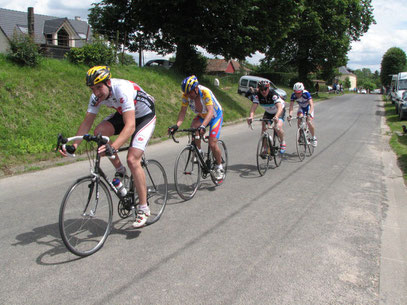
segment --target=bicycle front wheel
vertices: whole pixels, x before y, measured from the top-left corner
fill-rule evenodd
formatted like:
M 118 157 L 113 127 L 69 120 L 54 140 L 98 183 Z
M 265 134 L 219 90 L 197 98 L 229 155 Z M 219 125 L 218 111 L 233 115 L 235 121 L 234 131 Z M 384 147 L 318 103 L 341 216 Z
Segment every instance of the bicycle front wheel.
M 221 162 L 224 172 L 223 178 L 219 180 L 215 178 L 216 177 L 212 174 L 211 173 L 211 178 L 213 182 L 216 186 L 221 185 L 224 181 L 226 177 L 228 164 L 228 154 L 227 149 L 225 143 L 221 140 L 217 140 L 217 144 L 221 152 Z M 217 162 L 211 150 L 210 149 L 210 153 L 211 163 L 214 167 Z
M 200 181 L 201 173 L 201 169 L 198 157 L 194 159 L 195 151 L 191 146 L 187 146 L 181 151 L 176 160 L 175 164 L 174 173 L 174 177 L 175 187 L 180 197 L 185 200 L 189 200 L 194 197 L 198 189 Z
M 304 129 L 299 128 L 297 129 L 296 138 L 296 143 L 297 153 L 300 160 L 301 161 L 303 161 L 305 157 L 307 149 L 307 144 L 305 134 L 303 130 Z
M 280 140 L 276 132 L 274 130 L 273 133 L 273 151 L 272 149 L 274 160 L 276 167 L 280 166 L 282 161 L 282 154 L 280 151 Z
M 258 143 L 257 148 L 256 158 L 257 160 L 257 168 L 260 175 L 262 176 L 267 172 L 269 164 L 270 156 L 271 149 L 270 142 L 267 135 L 262 135 Z
M 147 221 L 146 225 L 152 224 L 159 220 L 161 216 L 164 211 L 167 201 L 168 197 L 168 184 L 167 177 L 165 171 L 163 167 L 158 161 L 154 160 L 147 160 L 144 168 L 145 172 L 147 189 L 147 201 L 149 206 L 150 212 L 150 216 Z
M 62 239 L 65 245 L 73 254 L 84 257 L 93 254 L 101 248 L 109 235 L 112 225 L 112 215 L 113 207 L 110 192 L 104 182 L 97 180 L 91 176 L 78 179 L 69 189 L 64 196 L 60 209 L 59 218 L 59 228 Z

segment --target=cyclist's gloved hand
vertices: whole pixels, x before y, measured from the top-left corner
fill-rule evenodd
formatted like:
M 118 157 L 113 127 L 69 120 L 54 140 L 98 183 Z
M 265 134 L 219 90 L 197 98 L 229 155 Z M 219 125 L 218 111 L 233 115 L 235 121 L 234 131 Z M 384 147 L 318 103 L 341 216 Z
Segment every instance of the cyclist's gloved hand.
M 174 125 L 169 127 L 168 130 L 168 134 L 172 134 L 176 132 L 178 130 L 178 126 L 176 124 Z
M 105 145 L 106 150 L 105 152 L 106 156 L 113 156 L 116 152 L 117 154 L 117 150 L 115 148 L 108 144 Z
M 76 147 L 72 145 L 66 145 L 65 150 L 66 148 L 66 151 L 70 154 L 74 154 L 75 150 L 76 152 Z
M 201 134 L 205 134 L 206 130 L 206 127 L 204 125 L 200 125 L 202 126 L 198 127 L 197 131 Z
M 253 121 L 253 119 L 249 117 L 248 119 L 247 117 L 247 121 L 248 125 L 251 125 Z
M 292 115 L 289 115 L 287 118 L 288 121 L 291 121 L 292 119 Z

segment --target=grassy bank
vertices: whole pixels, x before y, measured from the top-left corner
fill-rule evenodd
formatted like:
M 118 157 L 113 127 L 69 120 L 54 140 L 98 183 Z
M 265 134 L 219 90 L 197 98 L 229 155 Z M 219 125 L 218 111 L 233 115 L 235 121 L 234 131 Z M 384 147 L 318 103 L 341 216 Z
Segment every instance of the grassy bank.
M 35 166 L 40 161 L 61 159 L 53 150 L 58 132 L 68 136 L 74 135 L 85 114 L 90 94 L 90 90 L 84 84 L 87 67 L 83 66 L 73 65 L 65 61 L 46 59 L 37 68 L 19 67 L 7 61 L 4 56 L 0 54 L 0 174 L 13 174 L 17 171 L 23 171 Z M 154 141 L 166 138 L 167 127 L 175 123 L 180 106 L 180 86 L 183 76 L 174 73 L 163 69 L 141 68 L 134 66 L 118 66 L 112 68 L 113 77 L 127 79 L 135 81 L 156 99 L 157 125 L 154 134 Z M 228 123 L 247 116 L 250 106 L 249 101 L 236 93 L 238 76 L 220 78 L 220 88 L 213 87 L 213 77 L 208 77 L 199 80 L 205 85 L 212 89 L 224 108 L 224 122 Z M 97 119 L 98 123 L 113 110 L 102 107 Z M 193 114 L 188 110 L 188 115 L 183 126 L 188 126 Z M 79 153 L 83 152 L 84 145 L 80 147 Z
M 391 102 L 387 101 L 385 103 L 385 112 L 387 125 L 389 126 L 392 133 L 390 140 L 390 145 L 397 156 L 398 164 L 402 171 L 404 177 L 404 181 L 407 182 L 407 135 L 403 135 L 402 126 L 405 125 L 407 126 L 407 121 L 400 121 L 398 116 L 395 111 L 395 106 Z

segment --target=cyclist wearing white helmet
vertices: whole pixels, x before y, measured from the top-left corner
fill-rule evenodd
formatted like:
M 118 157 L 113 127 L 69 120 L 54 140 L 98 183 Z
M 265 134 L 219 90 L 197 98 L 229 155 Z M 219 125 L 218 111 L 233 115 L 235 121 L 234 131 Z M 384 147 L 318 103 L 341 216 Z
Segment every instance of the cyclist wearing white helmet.
M 298 104 L 299 108 L 298 106 L 297 117 L 301 117 L 305 115 L 307 116 L 307 123 L 310 131 L 312 135 L 311 145 L 315 147 L 317 146 L 317 139 L 315 135 L 315 129 L 313 124 L 314 112 L 314 105 L 313 100 L 311 95 L 304 87 L 303 83 L 298 82 L 294 84 L 293 89 L 294 93 L 291 95 L 291 99 L 289 111 L 289 115 L 288 119 L 292 118 L 293 107 L 295 100 Z
M 215 170 L 216 179 L 221 180 L 224 176 L 224 170 L 221 161 L 221 152 L 217 144 L 218 141 L 223 120 L 223 111 L 220 104 L 211 90 L 199 84 L 197 77 L 193 75 L 184 79 L 181 84 L 182 96 L 182 103 L 176 124 L 168 128 L 168 133 L 170 134 L 176 131 L 183 122 L 185 118 L 188 107 L 197 115 L 192 121 L 191 128 L 198 128 L 201 135 L 204 135 L 208 126 L 209 126 L 209 145 L 215 157 L 217 164 Z M 196 144 L 200 151 L 200 141 L 196 139 Z
M 96 135 L 100 133 L 104 136 L 110 137 L 114 135 L 119 135 L 114 141 L 100 147 L 99 153 L 104 154 L 107 152 L 116 156 L 111 161 L 116 169 L 115 178 L 123 178 L 126 173 L 126 169 L 122 164 L 116 151 L 131 138 L 127 158 L 127 163 L 131 171 L 140 202 L 137 207 L 137 215 L 136 220 L 133 224 L 133 227 L 138 228 L 144 226 L 150 214 L 149 208 L 147 204 L 147 191 L 145 174 L 140 162 L 146 146 L 155 128 L 156 120 L 154 101 L 153 97 L 145 92 L 142 88 L 135 83 L 127 80 L 111 78 L 110 68 L 106 66 L 96 66 L 88 70 L 86 78 L 86 84 L 92 91 L 86 115 L 78 130 L 76 135 L 83 135 L 88 133 L 92 126 L 101 105 L 103 104 L 110 108 L 114 108 L 116 112 L 106 118 L 95 127 L 94 134 Z M 72 145 L 76 148 L 80 144 L 79 140 Z M 62 155 L 67 156 L 66 151 L 60 151 Z

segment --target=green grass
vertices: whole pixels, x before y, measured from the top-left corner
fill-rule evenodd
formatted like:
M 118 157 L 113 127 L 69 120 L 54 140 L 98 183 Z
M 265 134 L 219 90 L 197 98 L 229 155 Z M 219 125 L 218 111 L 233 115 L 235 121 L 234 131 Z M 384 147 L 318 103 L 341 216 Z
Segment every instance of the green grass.
M 400 121 L 398 116 L 395 111 L 395 106 L 390 102 L 385 102 L 385 109 L 386 121 L 391 131 L 390 145 L 397 156 L 398 163 L 403 173 L 404 180 L 407 184 L 407 136 L 403 136 L 402 125 L 407 125 L 407 121 Z
M 0 171 L 6 174 L 13 174 L 19 166 L 19 171 L 39 169 L 37 165 L 40 161 L 60 160 L 60 156 L 53 151 L 58 133 L 68 136 L 74 135 L 83 119 L 86 112 L 91 91 L 85 85 L 85 73 L 89 67 L 78 65 L 73 65 L 66 61 L 50 59 L 45 59 L 41 62 L 39 67 L 33 68 L 17 66 L 5 59 L 4 55 L 0 55 Z M 111 66 L 113 77 L 118 78 L 128 79 L 136 82 L 156 99 L 157 124 L 152 141 L 159 141 L 167 138 L 167 128 L 176 122 L 181 103 L 181 95 L 180 86 L 183 76 L 161 68 L 141 68 L 134 66 Z M 229 77 L 220 78 L 221 85 L 218 89 L 213 86 L 213 78 L 209 76 L 201 79 L 200 83 L 212 89 L 224 109 L 224 120 L 226 124 L 247 116 L 250 108 L 250 101 L 243 96 L 237 94 L 237 80 Z M 113 110 L 103 106 L 94 125 L 98 123 Z M 188 111 L 183 127 L 189 125 L 193 117 L 192 111 Z M 81 145 L 78 154 L 84 153 L 85 145 Z

